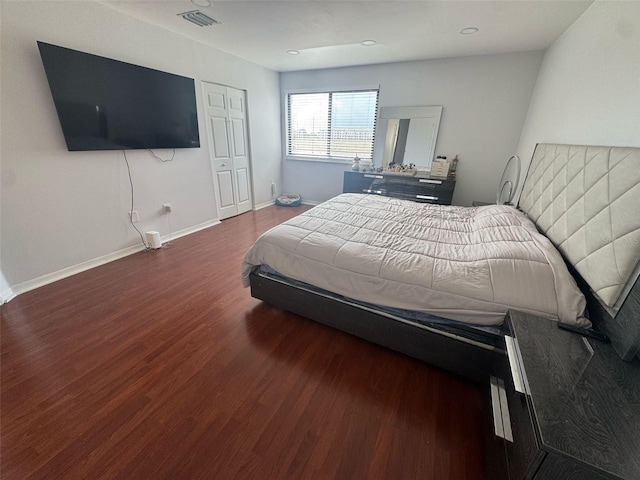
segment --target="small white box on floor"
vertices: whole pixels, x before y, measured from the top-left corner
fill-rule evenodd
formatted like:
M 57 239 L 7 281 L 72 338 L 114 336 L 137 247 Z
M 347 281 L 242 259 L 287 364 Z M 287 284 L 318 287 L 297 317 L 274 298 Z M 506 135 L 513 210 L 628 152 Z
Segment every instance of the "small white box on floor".
M 158 249 L 162 247 L 162 243 L 159 232 L 155 231 L 149 231 L 145 233 L 147 242 L 149 248 L 156 249 Z

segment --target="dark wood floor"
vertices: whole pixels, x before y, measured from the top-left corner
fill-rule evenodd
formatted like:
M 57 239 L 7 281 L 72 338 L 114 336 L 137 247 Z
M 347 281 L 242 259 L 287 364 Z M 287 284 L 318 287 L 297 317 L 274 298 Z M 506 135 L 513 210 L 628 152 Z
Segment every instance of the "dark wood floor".
M 259 302 L 240 286 L 240 265 L 243 254 L 260 233 L 307 208 L 271 207 L 226 220 L 222 224 L 177 240 L 161 250 L 136 254 L 22 295 L 2 307 L 1 336 L 1 478 L 155 479 L 159 478 L 256 479 L 481 479 L 481 390 L 473 384 L 409 358 Z

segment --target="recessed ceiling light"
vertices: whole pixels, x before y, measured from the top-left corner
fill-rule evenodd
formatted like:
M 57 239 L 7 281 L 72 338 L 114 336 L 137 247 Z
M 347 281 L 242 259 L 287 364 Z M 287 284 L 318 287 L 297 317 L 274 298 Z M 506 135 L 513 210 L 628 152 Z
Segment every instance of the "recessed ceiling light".
M 202 7 L 209 7 L 212 5 L 210 0 L 191 0 L 191 2 L 197 6 Z
M 300 52 L 297 50 L 289 50 L 286 52 L 290 55 L 298 55 Z
M 377 42 L 373 40 L 365 40 L 360 43 L 364 46 L 372 46 L 376 44 Z
M 465 27 L 467 28 L 463 28 L 460 32 L 460 34 L 466 35 L 478 33 L 477 32 L 480 30 L 476 27 Z

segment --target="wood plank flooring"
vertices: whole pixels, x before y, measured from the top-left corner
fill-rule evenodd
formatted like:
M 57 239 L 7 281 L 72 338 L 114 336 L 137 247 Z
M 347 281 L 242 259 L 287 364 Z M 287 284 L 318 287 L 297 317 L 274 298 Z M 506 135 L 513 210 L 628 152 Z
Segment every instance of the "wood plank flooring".
M 260 233 L 307 208 L 272 207 L 225 220 L 222 224 L 185 237 L 157 251 L 142 252 L 24 294 L 1 307 L 1 475 L 3 479 L 336 479 L 482 479 L 481 392 L 476 385 L 407 357 L 254 300 L 240 284 L 241 257 Z

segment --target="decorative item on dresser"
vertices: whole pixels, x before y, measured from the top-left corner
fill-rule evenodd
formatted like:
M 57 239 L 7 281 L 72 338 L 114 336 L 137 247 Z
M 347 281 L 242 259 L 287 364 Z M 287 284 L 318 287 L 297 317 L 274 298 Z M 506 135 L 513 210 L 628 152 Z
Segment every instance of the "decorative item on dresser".
M 450 167 L 450 163 L 446 160 L 446 156 L 439 156 L 432 162 L 431 166 L 430 173 L 432 177 L 445 178 L 449 176 Z
M 368 173 L 344 171 L 343 193 L 366 193 L 411 200 L 418 202 L 450 205 L 455 187 L 455 180 L 451 179 L 381 173 Z

